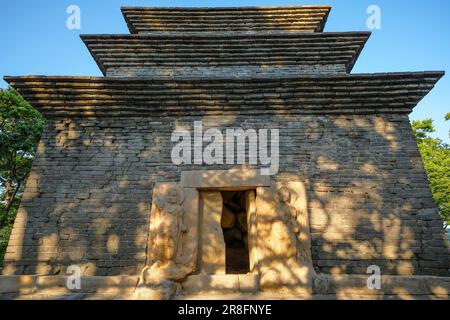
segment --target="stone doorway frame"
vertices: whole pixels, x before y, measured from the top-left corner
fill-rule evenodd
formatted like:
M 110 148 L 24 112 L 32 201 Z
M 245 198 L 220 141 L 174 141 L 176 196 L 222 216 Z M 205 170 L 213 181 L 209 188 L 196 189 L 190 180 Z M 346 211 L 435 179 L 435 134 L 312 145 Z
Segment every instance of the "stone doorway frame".
M 164 197 L 168 189 L 177 188 L 182 191 L 183 197 L 182 205 L 184 212 L 187 231 L 183 234 L 180 245 L 182 253 L 176 263 L 183 264 L 184 276 L 169 280 L 180 281 L 196 291 L 203 291 L 220 289 L 220 283 L 237 283 L 235 290 L 240 290 L 239 283 L 256 283 L 252 288 L 258 290 L 280 290 L 309 295 L 312 291 L 312 285 L 314 270 L 312 265 L 309 220 L 305 184 L 297 178 L 284 178 L 280 176 L 273 177 L 261 175 L 259 170 L 241 168 L 226 170 L 214 170 L 182 171 L 180 183 L 157 183 L 153 190 L 153 199 Z M 221 191 L 247 191 L 248 215 L 248 224 L 250 272 L 246 275 L 233 275 L 225 273 L 225 254 L 219 251 L 219 255 L 224 260 L 204 259 L 206 252 L 216 250 L 213 243 L 203 238 L 205 234 L 205 227 L 216 227 L 223 238 L 220 222 L 222 211 L 222 202 Z M 299 245 L 296 249 L 297 254 L 293 257 L 286 257 L 274 256 L 273 245 L 280 247 L 280 240 L 271 234 L 271 225 L 276 215 L 277 191 L 283 187 L 288 188 L 292 199 L 291 204 L 299 213 L 297 220 L 300 232 L 295 236 Z M 205 207 L 217 209 L 204 215 Z M 149 244 L 147 258 L 154 249 Z M 213 252 L 212 256 L 219 256 Z M 206 247 L 201 244 L 207 243 Z
M 223 200 L 221 194 L 222 191 L 246 191 L 247 215 L 249 254 L 249 273 L 254 274 L 258 274 L 258 269 L 256 215 L 256 192 L 258 188 L 268 188 L 271 184 L 271 180 L 270 176 L 261 176 L 258 170 L 245 169 L 231 169 L 229 170 L 216 170 L 188 171 L 182 172 L 180 186 L 190 194 L 194 193 L 191 189 L 195 189 L 198 194 L 198 199 L 185 199 L 187 208 L 192 208 L 198 202 L 199 229 L 198 240 L 198 258 L 196 267 L 196 271 L 202 274 L 213 275 L 225 275 L 225 246 L 221 224 Z M 215 239 L 207 239 L 212 236 Z

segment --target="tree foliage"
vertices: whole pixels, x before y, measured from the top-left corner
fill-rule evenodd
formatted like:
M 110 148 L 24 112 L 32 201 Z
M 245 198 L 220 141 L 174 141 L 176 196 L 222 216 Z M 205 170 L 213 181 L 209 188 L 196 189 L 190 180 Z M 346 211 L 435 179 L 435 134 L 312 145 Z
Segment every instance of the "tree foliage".
M 441 139 L 433 138 L 431 135 L 435 130 L 432 119 L 428 119 L 424 120 L 417 120 L 412 122 L 413 131 L 416 137 L 426 172 L 427 171 L 429 183 L 434 199 L 439 211 L 439 213 L 446 226 L 450 225 L 450 146 L 442 141 Z M 446 120 L 450 120 L 450 113 L 447 113 Z
M 44 124 L 44 118 L 24 100 L 15 90 L 9 88 L 6 90 L 0 90 L 0 265 L 3 258 L 9 236 L 21 198 L 24 185 L 28 176 Z

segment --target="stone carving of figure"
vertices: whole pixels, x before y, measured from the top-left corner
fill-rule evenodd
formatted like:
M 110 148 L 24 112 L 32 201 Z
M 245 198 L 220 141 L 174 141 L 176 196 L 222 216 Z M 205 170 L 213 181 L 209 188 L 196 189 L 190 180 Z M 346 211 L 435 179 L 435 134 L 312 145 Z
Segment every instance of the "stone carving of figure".
M 157 204 L 153 219 L 158 220 L 155 224 L 156 230 L 151 230 L 156 237 L 154 245 L 156 255 L 155 258 L 156 262 L 162 265 L 175 263 L 179 253 L 181 252 L 181 241 L 182 233 L 187 231 L 184 221 L 184 211 L 181 205 L 179 192 L 175 187 L 169 190 L 164 202 L 163 203 Z
M 144 277 L 147 279 L 159 280 L 163 279 L 178 280 L 183 278 L 186 274 L 185 267 L 181 261 L 182 245 L 182 241 L 183 233 L 187 233 L 187 228 L 184 221 L 184 211 L 182 205 L 182 196 L 178 188 L 173 187 L 162 195 L 156 195 L 152 208 L 150 221 L 149 261 L 150 265 L 144 269 Z
M 291 204 L 291 193 L 289 189 L 285 187 L 281 187 L 277 192 L 276 218 L 272 222 L 271 233 L 272 249 L 276 255 L 291 258 L 296 256 L 297 248 L 296 235 L 299 231 L 299 227 L 297 221 L 298 210 L 293 206 Z

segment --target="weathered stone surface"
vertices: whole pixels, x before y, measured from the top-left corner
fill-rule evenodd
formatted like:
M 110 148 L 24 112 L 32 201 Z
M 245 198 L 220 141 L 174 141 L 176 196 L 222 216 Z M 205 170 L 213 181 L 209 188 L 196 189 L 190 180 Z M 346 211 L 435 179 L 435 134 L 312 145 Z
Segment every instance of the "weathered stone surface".
M 218 275 L 226 273 L 225 252 L 225 246 L 224 235 L 222 231 L 221 224 L 222 209 L 223 203 L 221 193 L 216 191 L 205 191 L 201 193 L 203 199 L 202 218 L 202 235 L 200 247 L 200 272 L 203 274 L 210 275 L 214 274 Z
M 112 276 L 108 277 L 92 276 L 84 276 L 80 278 L 79 287 L 72 288 L 68 286 L 69 279 L 68 276 L 36 276 L 36 280 L 34 284 L 33 292 L 50 295 L 59 294 L 88 293 L 95 293 L 105 295 L 122 295 L 131 294 L 136 288 L 139 278 L 136 276 Z
M 256 202 L 256 194 L 255 190 L 248 190 L 245 195 L 246 199 L 246 203 L 247 231 L 247 247 L 249 254 L 249 271 L 254 274 L 258 273 L 258 267 L 257 265 L 259 260 L 258 245 L 258 233 Z
M 370 289 L 367 285 L 368 275 L 319 275 L 314 277 L 314 294 L 321 295 L 334 295 L 338 298 L 343 299 L 356 299 L 360 298 L 373 299 L 390 299 L 390 298 L 407 300 L 416 299 L 448 299 L 450 291 L 450 283 L 448 277 L 412 276 L 382 276 L 381 280 L 380 289 Z
M 149 286 L 148 285 L 142 286 L 138 286 L 132 295 L 132 299 L 139 300 L 169 300 L 175 298 L 181 291 L 181 285 L 175 282 L 164 280 L 159 285 Z
M 36 276 L 0 276 L 0 294 L 11 293 L 21 293 L 26 294 L 32 292 L 35 285 Z
M 185 222 L 187 227 L 186 238 L 183 243 L 182 252 L 182 259 L 184 263 L 188 266 L 192 273 L 196 271 L 198 259 L 199 238 L 200 236 L 199 227 L 200 202 L 200 198 L 199 191 L 194 188 L 189 188 L 183 187 L 184 200 L 183 205 L 183 209 L 185 213 Z
M 259 291 L 260 287 L 260 276 L 257 274 L 240 274 L 239 276 L 238 274 L 239 286 L 239 291 L 242 292 L 250 292 L 255 293 Z
M 428 289 L 427 294 L 431 294 L 436 297 L 444 299 L 449 299 L 450 295 L 450 277 L 442 278 L 444 277 L 423 277 L 423 279 L 422 279 L 425 284 L 426 288 Z
M 137 285 L 139 280 L 137 276 L 112 276 L 106 277 L 86 276 L 81 278 L 81 283 L 82 291 L 89 290 L 97 292 L 103 294 L 114 294 L 121 291 L 134 291 Z
M 184 292 L 223 292 L 230 291 L 239 292 L 239 279 L 238 275 L 206 275 L 203 274 L 199 275 L 193 275 L 188 277 L 186 281 L 182 284 Z
M 220 292 L 230 292 L 253 293 L 259 292 L 259 275 L 253 274 L 247 274 L 245 275 L 193 275 L 188 277 L 186 281 L 182 283 L 183 288 L 183 292 L 188 293 Z
M 189 171 L 183 171 L 181 174 L 181 184 L 185 187 L 200 188 L 231 189 L 235 188 L 242 189 L 263 186 L 270 186 L 270 176 L 265 175 L 261 175 L 260 171 L 250 168 L 232 168 L 228 170 L 211 170 Z

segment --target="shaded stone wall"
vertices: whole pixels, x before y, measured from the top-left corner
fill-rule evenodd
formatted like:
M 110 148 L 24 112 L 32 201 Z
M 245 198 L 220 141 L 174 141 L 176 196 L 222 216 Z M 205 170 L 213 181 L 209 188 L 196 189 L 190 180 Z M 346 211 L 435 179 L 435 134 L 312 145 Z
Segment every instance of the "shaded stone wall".
M 204 127 L 235 128 L 280 128 L 280 172 L 278 177 L 294 177 L 306 182 L 312 241 L 312 253 L 314 266 L 319 273 L 365 273 L 367 266 L 377 263 L 385 274 L 415 274 L 448 275 L 448 246 L 429 189 L 407 115 L 311 116 L 267 116 L 255 118 L 242 117 L 202 118 Z M 69 264 L 82 264 L 84 274 L 106 275 L 138 274 L 145 264 L 150 206 L 152 201 L 152 186 L 157 182 L 179 181 L 181 171 L 190 170 L 227 169 L 231 166 L 174 166 L 170 158 L 171 147 L 170 136 L 175 127 L 192 128 L 195 117 L 174 118 L 170 117 L 130 117 L 92 120 L 61 119 L 49 120 L 43 136 L 6 254 L 4 274 L 63 273 Z

